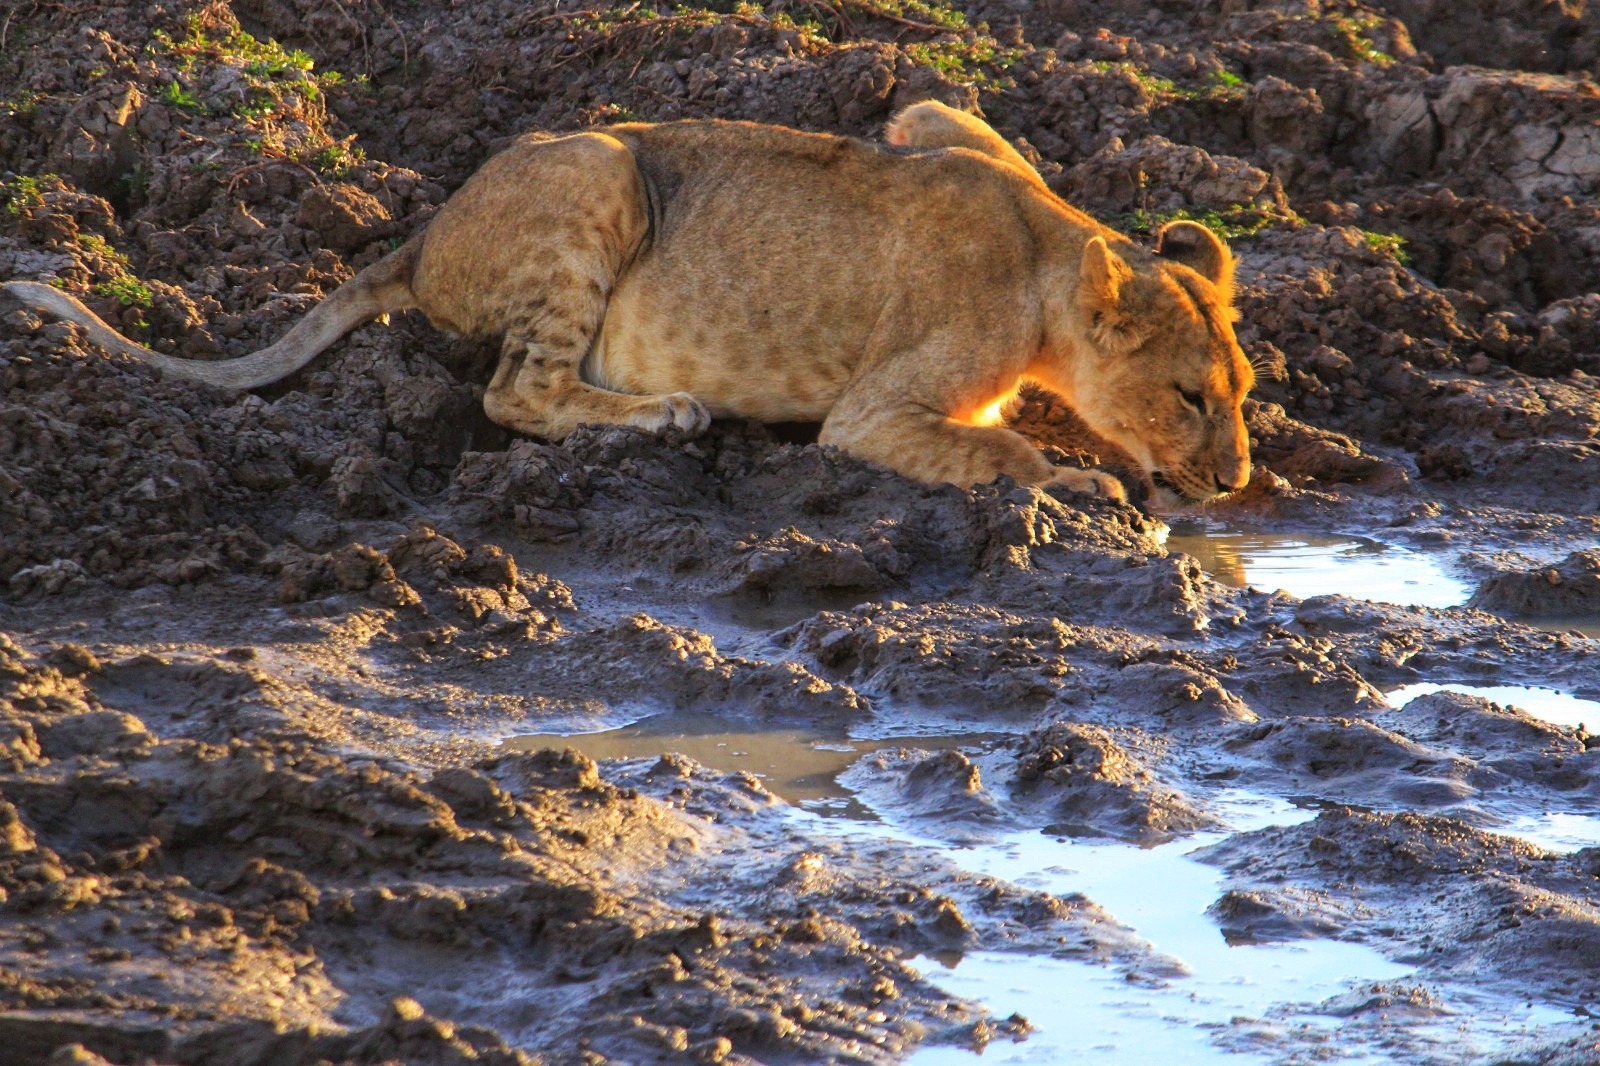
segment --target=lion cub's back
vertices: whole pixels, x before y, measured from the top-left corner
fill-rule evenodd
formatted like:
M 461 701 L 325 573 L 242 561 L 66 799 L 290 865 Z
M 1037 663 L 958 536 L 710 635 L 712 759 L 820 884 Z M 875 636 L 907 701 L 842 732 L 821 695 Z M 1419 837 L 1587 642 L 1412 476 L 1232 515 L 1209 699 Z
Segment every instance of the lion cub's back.
M 612 128 L 612 134 L 631 148 L 652 196 L 652 238 L 612 293 L 602 337 L 586 366 L 586 375 L 598 384 L 632 393 L 692 392 L 718 414 L 777 420 L 824 418 L 865 355 L 914 330 L 931 308 L 917 308 L 917 300 L 932 300 L 935 314 L 949 316 L 949 304 L 977 281 L 975 265 L 995 256 L 961 246 L 971 217 L 1005 220 L 1005 191 L 969 160 L 915 160 L 860 141 L 749 124 L 698 122 Z M 1002 225 L 984 229 L 986 243 L 1005 240 Z

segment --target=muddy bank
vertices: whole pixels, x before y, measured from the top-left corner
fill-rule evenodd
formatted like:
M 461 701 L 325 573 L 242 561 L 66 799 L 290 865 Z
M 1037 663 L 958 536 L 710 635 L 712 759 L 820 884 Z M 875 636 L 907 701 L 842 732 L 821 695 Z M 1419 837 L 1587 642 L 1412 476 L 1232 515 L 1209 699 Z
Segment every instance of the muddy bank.
M 927 1037 L 984 1043 L 988 1030 L 971 1005 L 942 996 L 903 962 L 908 953 L 958 949 L 981 936 L 1138 961 L 1148 951 L 1085 900 L 1059 900 L 902 858 L 881 862 L 842 847 L 805 851 L 782 839 L 768 812 L 773 800 L 753 778 L 713 775 L 672 757 L 603 780 L 590 760 L 569 751 L 493 756 L 427 772 L 382 755 L 332 754 L 293 725 L 293 704 L 326 700 L 222 650 L 202 665 L 188 655 L 100 661 L 80 645 L 62 644 L 44 662 L 8 642 L 4 662 L 8 770 L 5 775 L 8 994 L 14 1005 L 0 1023 L 32 1062 L 73 1041 L 119 1061 L 251 1062 L 316 1061 L 530 1061 L 519 1048 L 538 1048 L 556 1061 L 692 1056 L 722 1062 L 734 1040 L 745 1055 L 885 1061 Z M 228 705 L 227 738 L 193 739 L 186 712 L 158 703 L 185 689 L 203 703 Z M 765 901 L 755 910 L 727 911 L 728 894 Z
M 111 1062 L 900 1061 L 924 1046 L 1003 1048 L 1051 1018 L 1007 1019 L 941 989 L 934 958 L 1058 959 L 1125 975 L 1130 988 L 1182 987 L 1187 967 L 1091 897 L 1019 887 L 963 865 L 965 851 L 1016 835 L 1145 846 L 1221 833 L 1205 857 L 1226 873 L 1209 918 L 1219 938 L 1360 942 L 1412 968 L 1402 983 L 1338 994 L 1316 1012 L 1340 1039 L 1415 1062 L 1592 1058 L 1594 850 L 1533 840 L 1539 818 L 1594 819 L 1598 806 L 1594 734 L 1467 693 L 1438 692 L 1399 706 L 1384 694 L 1417 682 L 1543 685 L 1600 700 L 1595 641 L 1522 623 L 1593 621 L 1600 506 L 1600 108 L 1591 17 L 1554 4 L 1506 11 L 1433 4 L 869 4 L 678 9 L 242 1 L 18 9 L 0 30 L 0 277 L 53 280 L 156 349 L 201 358 L 238 357 L 273 339 L 322 295 L 416 231 L 479 163 L 514 134 L 640 119 L 735 117 L 875 137 L 894 108 L 928 97 L 983 111 L 1064 196 L 1141 238 L 1169 217 L 1198 217 L 1231 238 L 1240 261 L 1240 339 L 1260 371 L 1247 411 L 1256 467 L 1248 490 L 1200 518 L 1261 528 L 1342 533 L 1425 552 L 1472 592 L 1448 610 L 1375 604 L 1366 588 L 1296 600 L 1166 547 L 1164 520 L 1132 507 L 1013 486 L 919 486 L 815 444 L 815 427 L 720 424 L 696 440 L 591 426 L 559 445 L 509 437 L 480 412 L 493 346 L 449 338 L 415 316 L 361 330 L 288 381 L 247 396 L 172 384 L 14 306 L 0 306 L 0 954 L 0 1029 L 28 1063 L 75 1043 Z M 729 765 L 501 750 L 505 737 L 604 730 L 651 716 L 721 721 L 730 733 L 800 728 L 839 744 L 875 738 L 839 779 L 855 803 L 901 836 L 847 834 Z M 1442 1051 L 1428 1019 L 1484 1016 L 1494 996 L 1550 1010 L 1528 1037 Z M 1267 1010 L 1215 1028 L 1212 1050 L 1289 1061 L 1323 1039 Z M 1031 394 L 1017 422 L 1060 462 L 1117 461 L 1058 402 Z M 1271 797 L 1315 818 L 1236 833 L 1239 796 Z

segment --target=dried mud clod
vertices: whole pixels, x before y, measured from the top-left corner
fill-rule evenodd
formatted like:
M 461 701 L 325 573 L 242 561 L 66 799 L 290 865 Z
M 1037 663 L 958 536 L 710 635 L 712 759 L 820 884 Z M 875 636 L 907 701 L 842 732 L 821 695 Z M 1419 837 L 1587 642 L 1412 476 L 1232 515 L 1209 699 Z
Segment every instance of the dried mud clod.
M 1057 722 L 1029 738 L 1016 762 L 1016 787 L 1042 803 L 1042 815 L 1052 819 L 1044 830 L 1067 836 L 1111 836 L 1146 842 L 1159 841 L 1212 824 L 1214 820 L 1189 804 L 1182 795 L 1162 785 L 1148 768 L 1105 729 L 1072 722 Z
M 1530 571 L 1499 573 L 1484 580 L 1469 602 L 1470 606 L 1509 616 L 1584 617 L 1600 612 L 1600 550 L 1574 552 L 1556 565 L 1540 567 Z

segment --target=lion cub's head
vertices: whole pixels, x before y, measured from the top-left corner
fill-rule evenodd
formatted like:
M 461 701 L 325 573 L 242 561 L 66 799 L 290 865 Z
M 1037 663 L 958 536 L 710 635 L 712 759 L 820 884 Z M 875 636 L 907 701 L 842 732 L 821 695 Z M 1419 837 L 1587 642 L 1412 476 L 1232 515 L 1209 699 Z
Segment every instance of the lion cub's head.
M 1232 301 L 1233 260 L 1226 246 L 1202 225 L 1182 220 L 1162 229 L 1154 257 L 1121 243 L 1115 251 L 1102 236 L 1089 239 L 1082 258 L 1076 301 L 1084 341 L 1075 378 L 1076 406 L 1091 428 L 1133 455 L 1151 479 L 1158 503 L 1168 507 L 1203 502 L 1246 487 L 1251 465 L 1241 404 L 1254 381 L 1253 369 L 1234 338 Z

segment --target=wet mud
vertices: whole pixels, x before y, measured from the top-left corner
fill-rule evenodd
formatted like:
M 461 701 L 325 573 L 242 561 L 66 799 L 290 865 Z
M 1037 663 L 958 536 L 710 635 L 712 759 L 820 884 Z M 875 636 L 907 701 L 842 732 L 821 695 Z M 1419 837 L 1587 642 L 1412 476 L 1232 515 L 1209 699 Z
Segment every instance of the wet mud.
M 423 227 L 452 190 L 511 136 L 639 119 L 736 117 L 876 138 L 893 109 L 929 97 L 982 111 L 1063 196 L 1143 239 L 1167 217 L 1198 217 L 1229 235 L 1239 259 L 1240 340 L 1261 374 L 1247 410 L 1256 470 L 1240 496 L 1189 516 L 1011 485 L 922 486 L 815 444 L 815 427 L 719 423 L 699 439 L 587 426 L 559 445 L 509 436 L 481 414 L 494 346 L 450 337 L 415 316 L 363 328 L 286 382 L 246 395 L 175 384 L 15 305 L 0 305 L 0 1040 L 17 1063 L 929 1062 L 1036 1047 L 1121 1055 L 1165 1047 L 1167 996 L 1226 1005 L 1184 1027 L 1187 1061 L 1305 1062 L 1333 1052 L 1408 1063 L 1600 1061 L 1600 716 L 1542 713 L 1506 685 L 1600 701 L 1600 31 L 1583 5 L 1387 3 L 820 3 L 671 7 L 225 0 L 214 3 L 17 5 L 0 20 L 0 278 L 56 281 L 142 343 L 195 358 L 238 357 L 276 338 L 317 299 Z M 1208 899 L 1192 926 L 1229 952 L 1338 949 L 1353 968 L 1328 987 L 1266 977 L 1259 1001 L 1217 1000 L 1203 951 L 1163 922 L 1159 873 L 1140 897 L 1095 871 L 1176 860 Z M 1011 1016 L 1004 984 L 964 980 L 999 961 L 1115 985 L 1122 1033 L 1065 1044 L 1053 1013 Z M 1048 396 L 1028 395 L 1016 423 L 1060 461 L 1120 461 Z M 1327 549 L 1328 583 L 1311 585 L 1273 553 L 1284 538 Z

